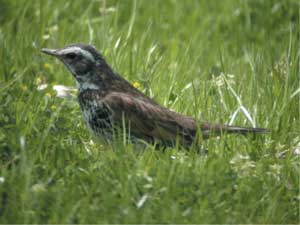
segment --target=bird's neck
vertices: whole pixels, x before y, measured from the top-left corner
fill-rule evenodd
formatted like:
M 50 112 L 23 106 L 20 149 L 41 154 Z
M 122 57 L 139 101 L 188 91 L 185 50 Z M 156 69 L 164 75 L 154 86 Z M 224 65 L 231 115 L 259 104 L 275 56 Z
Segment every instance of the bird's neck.
M 94 69 L 82 75 L 76 76 L 76 82 L 78 90 L 78 92 L 82 92 L 88 90 L 98 90 L 103 89 L 106 84 L 104 77 L 107 77 L 105 76 L 104 76 L 97 71 L 97 69 Z
M 77 88 L 79 93 L 87 90 L 99 90 L 101 87 L 97 84 L 94 83 L 90 81 L 86 81 L 80 82 L 77 81 L 76 84 L 77 84 Z

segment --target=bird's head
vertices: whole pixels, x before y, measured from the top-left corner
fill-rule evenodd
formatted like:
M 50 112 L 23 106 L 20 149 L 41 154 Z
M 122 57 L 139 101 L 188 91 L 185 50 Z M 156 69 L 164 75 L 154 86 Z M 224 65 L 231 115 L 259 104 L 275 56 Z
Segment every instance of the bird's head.
M 93 46 L 89 45 L 81 44 L 73 44 L 59 49 L 47 49 L 45 48 L 41 49 L 42 52 L 55 57 L 62 61 L 71 72 L 79 83 L 95 80 L 100 74 L 94 71 L 108 70 L 108 66 L 105 61 L 102 57 Z

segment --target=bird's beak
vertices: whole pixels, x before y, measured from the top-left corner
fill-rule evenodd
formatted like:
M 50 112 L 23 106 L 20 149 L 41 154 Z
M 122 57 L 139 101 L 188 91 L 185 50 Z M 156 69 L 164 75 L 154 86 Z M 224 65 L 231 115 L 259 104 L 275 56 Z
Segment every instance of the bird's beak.
M 42 52 L 46 54 L 51 55 L 57 57 L 59 56 L 58 50 L 54 49 L 52 49 L 42 48 L 41 51 Z

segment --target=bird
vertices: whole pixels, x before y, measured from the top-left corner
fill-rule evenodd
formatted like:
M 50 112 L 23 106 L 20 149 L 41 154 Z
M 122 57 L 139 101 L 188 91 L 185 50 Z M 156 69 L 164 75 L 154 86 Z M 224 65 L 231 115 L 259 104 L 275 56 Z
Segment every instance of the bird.
M 125 137 L 126 141 L 134 143 L 144 143 L 165 148 L 169 147 L 172 148 L 178 146 L 185 149 L 189 149 L 193 146 L 199 146 L 204 139 L 223 134 L 250 134 L 266 133 L 270 131 L 265 128 L 260 128 L 244 127 L 216 124 L 205 122 L 200 122 L 195 118 L 175 112 L 159 104 L 153 99 L 149 97 L 136 88 L 129 82 L 116 72 L 112 68 L 94 46 L 86 44 L 79 43 L 68 45 L 62 48 L 54 49 L 42 48 L 41 52 L 57 58 L 64 64 L 74 77 L 77 83 L 78 95 L 78 99 L 85 123 L 94 136 L 103 140 L 108 143 L 112 143 L 118 135 Z

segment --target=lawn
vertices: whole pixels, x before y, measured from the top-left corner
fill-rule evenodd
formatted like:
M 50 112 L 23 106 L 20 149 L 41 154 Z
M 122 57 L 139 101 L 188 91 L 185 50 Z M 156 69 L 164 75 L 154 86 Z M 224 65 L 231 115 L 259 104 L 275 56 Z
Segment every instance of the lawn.
M 190 0 L 125 0 L 115 1 L 95 0 L 91 1 L 83 0 L 70 1 L 0 0 L 0 223 L 273 223 L 299 223 L 299 159 L 300 155 L 299 114 L 300 91 L 299 50 L 299 0 L 251 0 L 196 1 Z M 59 85 L 75 87 L 75 81 L 61 62 L 40 53 L 41 47 L 56 48 L 79 42 L 93 44 L 104 56 L 112 67 L 141 90 L 161 104 L 178 112 L 196 117 L 201 121 L 271 128 L 271 133 L 258 136 L 223 135 L 203 142 L 203 149 L 207 149 L 207 154 L 198 154 L 194 151 L 184 151 L 176 149 L 156 150 L 151 146 L 136 152 L 132 146 L 117 142 L 111 147 L 93 139 L 85 126 L 76 97 L 59 98 L 53 87 Z

